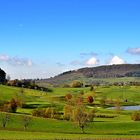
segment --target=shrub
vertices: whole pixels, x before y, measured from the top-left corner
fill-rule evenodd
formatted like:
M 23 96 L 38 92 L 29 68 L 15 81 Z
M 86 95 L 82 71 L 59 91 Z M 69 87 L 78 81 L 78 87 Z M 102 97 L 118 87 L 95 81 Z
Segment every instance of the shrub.
M 88 103 L 93 103 L 94 100 L 92 96 L 88 96 L 87 99 Z
M 90 86 L 90 91 L 95 91 L 95 88 L 92 86 Z
M 6 102 L 3 106 L 1 110 L 5 112 L 11 112 L 11 107 L 9 103 L 10 102 Z
M 131 118 L 132 120 L 136 121 L 140 121 L 140 112 L 138 111 L 136 111 L 132 113 Z
M 82 89 L 79 93 L 80 95 L 84 95 L 84 91 Z
M 32 113 L 33 116 L 39 117 L 44 116 L 45 112 L 45 109 L 39 108 L 35 109 L 34 109 Z
M 65 95 L 65 99 L 68 100 L 70 100 L 72 97 L 73 96 L 69 93 Z
M 69 88 L 71 86 L 69 84 L 65 84 L 61 87 L 65 88 Z
M 71 87 L 76 88 L 83 87 L 83 83 L 79 81 L 74 81 L 71 83 Z
M 38 108 L 33 110 L 32 115 L 34 116 L 47 118 L 60 119 L 61 117 L 61 115 L 56 109 L 52 108 L 48 107 L 50 108 Z

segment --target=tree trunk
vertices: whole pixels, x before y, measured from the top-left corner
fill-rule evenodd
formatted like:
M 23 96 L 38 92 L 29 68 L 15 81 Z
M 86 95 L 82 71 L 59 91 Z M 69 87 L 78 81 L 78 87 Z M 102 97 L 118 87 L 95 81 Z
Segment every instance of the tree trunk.
M 84 127 L 83 125 L 81 128 L 81 129 L 83 133 L 84 134 L 85 134 Z

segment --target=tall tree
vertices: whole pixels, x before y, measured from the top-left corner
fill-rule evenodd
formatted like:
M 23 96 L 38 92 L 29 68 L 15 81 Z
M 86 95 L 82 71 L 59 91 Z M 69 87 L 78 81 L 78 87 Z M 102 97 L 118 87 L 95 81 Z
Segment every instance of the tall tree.
M 6 75 L 5 70 L 4 72 L 1 68 L 0 70 L 0 83 L 4 83 L 6 80 Z

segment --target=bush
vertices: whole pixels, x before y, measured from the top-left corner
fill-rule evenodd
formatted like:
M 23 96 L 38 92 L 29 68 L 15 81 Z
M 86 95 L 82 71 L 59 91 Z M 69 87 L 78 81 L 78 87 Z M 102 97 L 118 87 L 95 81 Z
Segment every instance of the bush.
M 131 118 L 132 120 L 136 121 L 140 121 L 140 112 L 138 111 L 136 111 L 132 113 Z
M 45 113 L 45 109 L 37 108 L 38 109 L 34 109 L 32 113 L 33 116 L 40 117 L 42 116 L 43 117 Z
M 84 95 L 84 91 L 82 90 L 80 91 L 79 92 L 80 95 Z
M 88 96 L 87 99 L 88 103 L 93 103 L 94 100 L 92 96 Z
M 65 95 L 65 99 L 68 100 L 72 99 L 72 95 L 69 93 Z
M 74 81 L 71 83 L 71 87 L 76 88 L 83 87 L 83 83 L 79 81 Z
M 90 91 L 95 91 L 95 88 L 92 86 L 90 86 Z
M 50 108 L 38 108 L 33 110 L 32 115 L 38 117 L 48 118 L 59 119 L 61 118 L 61 115 L 56 109 L 52 108 L 48 107 Z
M 69 88 L 71 86 L 69 84 L 65 84 L 61 87 L 65 88 Z

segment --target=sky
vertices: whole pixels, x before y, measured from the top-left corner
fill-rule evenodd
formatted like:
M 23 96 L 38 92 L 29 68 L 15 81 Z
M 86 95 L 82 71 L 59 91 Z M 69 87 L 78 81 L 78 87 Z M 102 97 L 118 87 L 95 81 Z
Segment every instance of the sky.
M 78 69 L 84 67 L 94 67 L 102 65 L 123 64 L 127 63 L 134 64 L 140 63 L 140 0 L 0 0 L 0 68 L 4 70 L 12 79 L 20 79 L 27 78 L 25 79 L 36 78 L 49 78 L 68 70 Z

